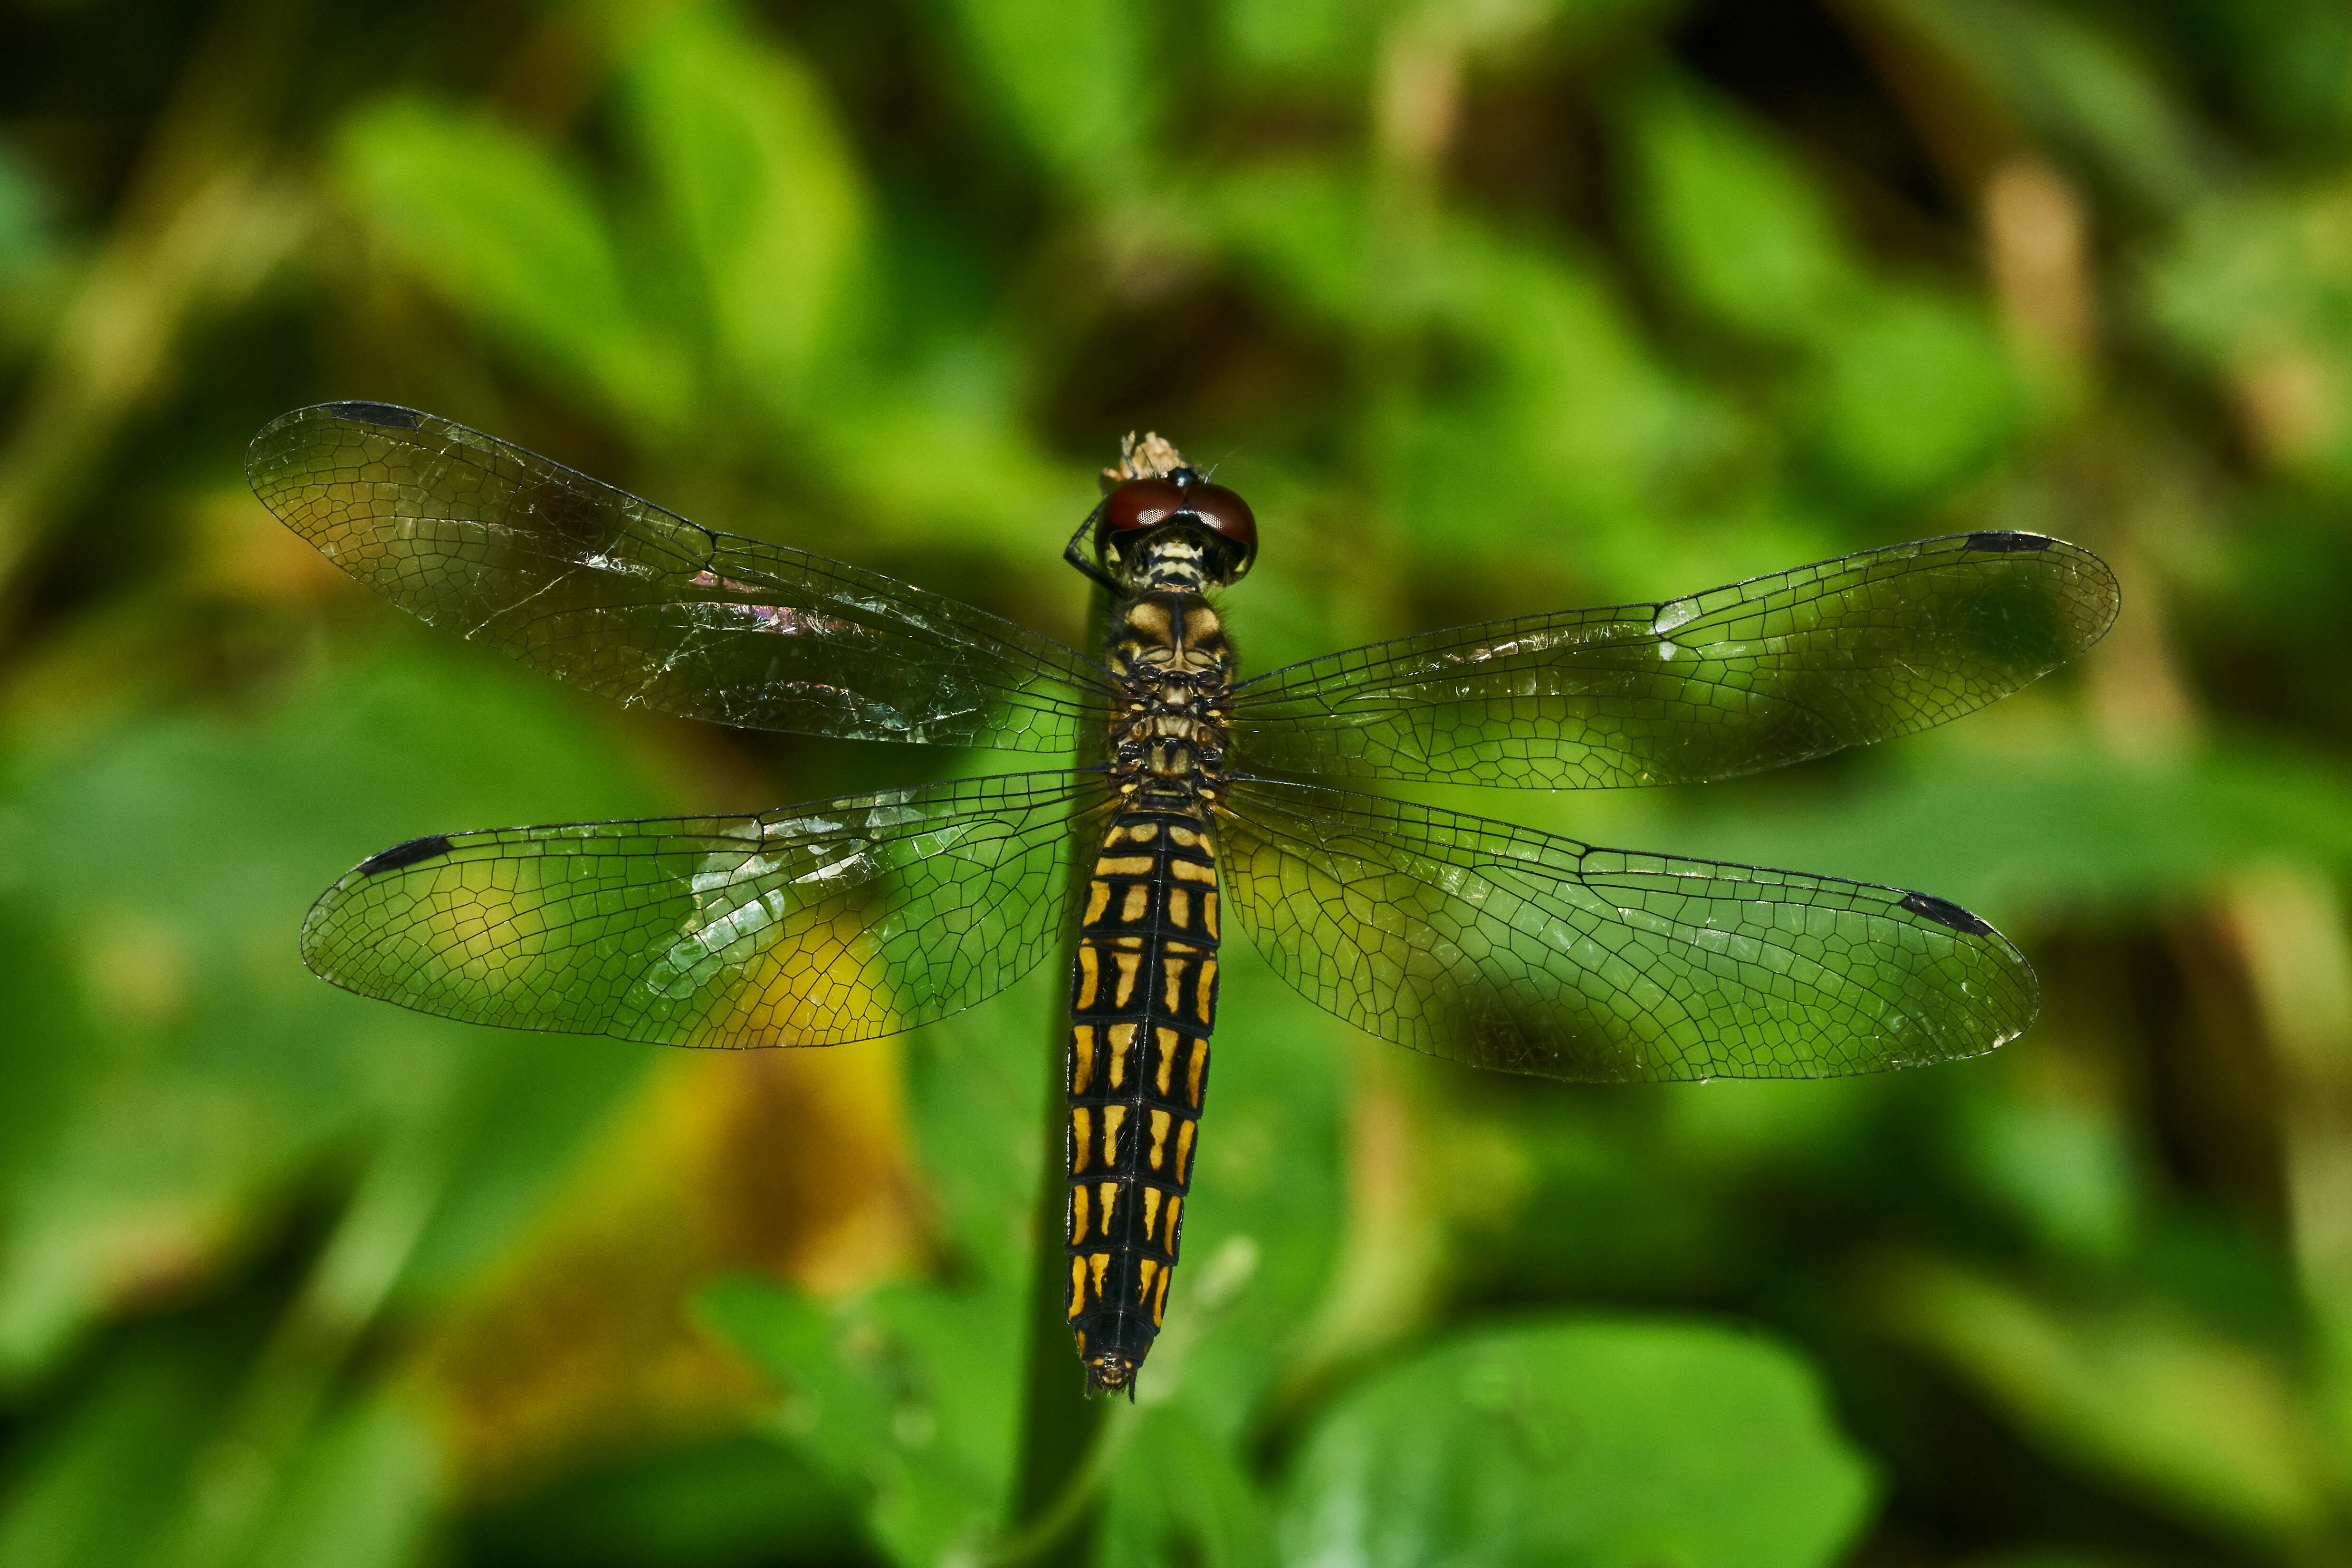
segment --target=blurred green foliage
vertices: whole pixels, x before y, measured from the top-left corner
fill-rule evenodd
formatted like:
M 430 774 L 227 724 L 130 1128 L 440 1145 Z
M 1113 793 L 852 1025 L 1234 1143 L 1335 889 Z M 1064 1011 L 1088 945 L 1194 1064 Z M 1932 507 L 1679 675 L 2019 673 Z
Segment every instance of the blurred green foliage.
M 1142 1390 L 1054 1504 L 1107 1564 L 2315 1564 L 2352 1559 L 2352 22 L 2336 0 L 1199 0 L 302 5 L 301 0 L 47 0 L 0 17 L 0 1562 L 19 1565 L 944 1563 L 1020 1560 L 1051 1532 L 1013 1512 L 1023 1441 L 1029 1248 L 1053 976 L 895 1044 L 737 1059 L 465 1029 L 329 991 L 293 955 L 307 900 L 370 850 L 439 828 L 775 805 L 987 765 L 987 759 L 728 733 L 603 708 L 399 621 L 278 529 L 242 488 L 243 442 L 287 407 L 353 395 L 415 404 L 524 442 L 697 517 L 888 570 L 1076 640 L 1084 597 L 1054 557 L 1124 431 L 1156 426 L 1253 499 L 1267 548 L 1229 607 L 1249 668 L 1471 617 L 1675 594 L 1896 539 L 1981 527 L 2038 528 L 2099 549 L 2126 582 L 2126 617 L 2092 661 L 1959 726 L 1772 779 L 1644 795 L 1431 797 L 1583 837 L 1930 888 L 2000 921 L 2042 968 L 2043 1020 L 1994 1058 L 1890 1079 L 1608 1090 L 1486 1079 L 1357 1038 L 1244 960 L 1233 964 L 1184 1270 Z

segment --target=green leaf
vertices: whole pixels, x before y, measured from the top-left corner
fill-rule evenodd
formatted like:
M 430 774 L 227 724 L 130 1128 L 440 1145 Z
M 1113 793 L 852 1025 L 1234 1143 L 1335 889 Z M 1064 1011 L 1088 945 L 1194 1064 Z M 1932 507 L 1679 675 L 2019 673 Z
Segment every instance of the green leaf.
M 2071 7 L 2010 0 L 1885 0 L 1887 11 L 1922 34 L 1929 46 L 1967 65 L 2018 116 L 2054 142 L 2097 163 L 2142 201 L 2161 207 L 2179 207 L 2219 184 L 2220 167 L 2192 120 L 2169 101 L 2158 73 L 2120 37 Z
M 2340 764 L 2244 736 L 2215 749 L 2167 759 L 2126 760 L 2088 745 L 1987 752 L 1961 729 L 1895 742 L 1900 765 L 1880 770 L 1862 787 L 1764 806 L 1721 784 L 1696 795 L 1691 814 L 1644 826 L 1644 837 L 1667 836 L 1674 850 L 1765 865 L 1785 865 L 1936 892 L 1997 921 L 2031 911 L 2123 915 L 2197 896 L 2239 866 L 2284 858 L 2341 871 L 2352 868 L 2352 824 L 2342 808 L 2352 784 Z M 1575 820 L 1549 803 L 1534 803 L 1525 820 Z
M 714 1568 L 773 1560 L 829 1562 L 855 1560 L 859 1545 L 856 1519 L 842 1498 L 794 1453 L 761 1436 L 730 1434 L 704 1441 L 688 1441 L 566 1474 L 551 1486 L 476 1519 L 468 1560 L 498 1563 L 677 1564 L 685 1568 Z
M 787 1400 L 770 1429 L 847 1496 L 863 1500 L 869 1537 L 894 1562 L 916 1568 L 977 1547 L 992 1531 L 1011 1476 L 1021 1337 L 1015 1289 L 980 1298 L 920 1284 L 887 1287 L 856 1302 L 833 1310 L 766 1281 L 738 1279 L 713 1285 L 698 1300 L 700 1318 L 783 1385 Z
M 407 1306 L 443 1299 L 488 1266 L 543 1213 L 581 1155 L 619 1110 L 635 1103 L 634 1090 L 656 1066 L 657 1050 L 635 1042 L 541 1034 L 467 1031 L 473 1037 L 464 1055 L 467 1076 L 454 1101 L 451 1154 L 438 1178 L 439 1198 L 417 1236 L 399 1280 L 399 1296 Z
M 100 1366 L 61 1415 L 44 1423 L 34 1441 L 14 1456 L 0 1500 L 0 1560 L 16 1568 L 112 1568 L 139 1561 L 176 1504 L 198 1446 L 229 1391 L 244 1347 L 241 1336 L 208 1323 L 142 1331 L 110 1347 Z
M 826 371 L 852 341 L 871 289 L 862 284 L 867 213 L 861 173 L 823 89 L 804 64 L 722 7 L 684 7 L 632 51 L 625 80 L 641 155 L 699 267 L 722 354 L 746 386 L 780 412 L 801 412 Z
M 1628 99 L 1627 110 L 1637 216 L 1669 284 L 1702 311 L 1769 342 L 1803 342 L 1865 286 L 1824 199 L 1795 158 L 1742 116 L 1694 87 L 1661 79 Z
M 396 247 L 410 267 L 455 310 L 554 376 L 581 381 L 614 413 L 662 427 L 675 426 L 683 417 L 689 386 L 677 353 L 643 328 L 625 297 L 604 218 L 585 180 L 541 148 L 485 116 L 415 100 L 394 100 L 361 110 L 343 125 L 337 149 L 337 166 L 350 202 Z
M 302 1447 L 254 1552 L 242 1562 L 248 1568 L 306 1568 L 329 1562 L 340 1568 L 396 1568 L 419 1557 L 439 1504 L 438 1457 L 430 1435 L 409 1412 L 378 1398 L 334 1415 Z
M 0 142 L 0 279 L 17 284 L 39 268 L 47 264 L 57 241 L 53 232 L 52 197 L 35 168 L 11 142 Z
M 1306 161 L 1267 163 L 1224 176 L 1203 187 L 1199 209 L 1234 259 L 1264 287 L 1283 291 L 1286 309 L 1309 311 L 1334 324 L 1359 325 L 1367 310 L 1366 222 L 1360 183 Z
M 2343 260 L 2352 238 L 2352 182 L 2339 176 L 2308 185 L 2232 194 L 2193 207 L 2148 275 L 2147 301 L 2157 321 L 2189 355 L 2231 376 L 2256 444 L 2266 457 L 2342 487 L 2352 480 L 2352 288 Z
M 2334 0 L 2275 0 L 2260 7 L 2232 4 L 2231 0 L 2194 0 L 2178 10 L 2184 39 L 2205 70 L 2221 79 L 2234 110 L 2280 138 L 2302 142 L 2312 152 L 2341 150 L 2341 134 L 2352 115 L 2352 100 L 2344 84 L 2352 73 L 2352 13 Z
M 908 1115 L 925 1172 L 950 1239 L 960 1249 L 957 1269 L 1016 1292 L 1027 1289 L 1030 1215 L 1039 1176 L 1040 1121 L 1059 1112 L 1045 1103 L 1045 1051 L 1056 1047 L 1066 1005 L 1066 981 L 1046 963 L 1005 993 L 965 1013 L 906 1036 Z
M 0 1079 L 9 1089 L 0 1099 L 0 1238 L 15 1229 L 16 1206 L 45 1164 L 60 1153 L 60 1131 L 71 1113 L 76 1064 L 89 1061 L 100 1047 L 100 1037 L 73 973 L 73 952 L 62 933 L 38 914 L 25 889 L 7 886 L 6 873 L 0 869 L 0 996 L 7 996 L 10 1027 L 0 1033 Z M 0 811 L 0 866 L 23 852 L 8 840 L 30 828 Z
M 1907 496 L 1952 481 L 1993 456 L 2025 423 L 2023 387 L 2002 344 L 1982 313 L 1918 290 L 1879 289 L 1853 300 L 1833 323 L 1824 322 L 1815 340 L 1820 366 L 1812 409 L 1816 437 L 1824 455 L 1844 479 L 1872 495 Z
M 954 0 L 953 10 L 980 73 L 994 86 L 997 103 L 1055 175 L 1084 195 L 1098 197 L 1138 192 L 1150 174 L 1146 141 L 1159 115 L 1160 73 L 1150 68 L 1146 25 L 1151 11 L 1123 0 Z
M 1825 200 L 1794 154 L 1737 113 L 1692 86 L 1662 80 L 1631 100 L 1630 119 L 1641 218 L 1667 278 L 1698 310 L 1748 335 L 1801 351 L 1811 366 L 1793 386 L 1813 444 L 1840 479 L 1872 498 L 1909 496 L 1953 480 L 1994 454 L 2023 426 L 2023 385 L 1983 310 L 1873 276 L 1853 255 Z
M 1674 468 L 1701 457 L 1718 433 L 1708 415 L 1666 374 L 1633 325 L 1617 288 L 1592 260 L 1567 247 L 1515 241 L 1465 220 L 1447 226 L 1424 307 L 1428 317 L 1467 348 L 1468 366 L 1431 386 L 1406 438 L 1398 505 L 1412 534 L 1437 552 L 1494 552 L 1556 546 L 1564 531 L 1575 534 L 1579 557 L 1607 580 L 1654 548 L 1654 529 Z
M 2012 1211 L 2041 1244 L 2062 1257 L 2110 1265 L 2122 1258 L 2137 1233 L 2141 1205 L 2129 1130 L 2111 1105 L 2041 1098 L 1977 1095 L 1958 1099 L 1958 1126 L 1969 1173 L 1992 1198 Z
M 892 385 L 826 399 L 815 413 L 811 442 L 857 500 L 866 537 L 964 549 L 991 548 L 1030 564 L 1041 559 L 1041 518 L 1064 519 L 1063 529 L 1074 528 L 1100 498 L 1081 467 L 1051 458 L 1010 414 L 1017 400 L 1017 361 L 991 342 L 950 341 L 932 363 L 896 367 Z M 990 476 L 985 487 L 970 483 L 974 473 Z
M 60 971 L 89 1024 L 89 1049 L 67 1050 L 70 1034 L 47 1039 L 51 1070 L 65 1074 L 45 1156 L 18 1173 L 0 1220 L 0 1366 L 28 1371 L 57 1353 L 100 1304 L 145 1282 L 201 1278 L 277 1208 L 286 1184 L 332 1149 L 432 1112 L 432 1092 L 458 1066 L 481 1119 L 459 1156 L 460 1190 L 425 1232 L 422 1286 L 452 1286 L 520 1224 L 651 1056 L 614 1042 L 556 1040 L 468 1029 L 361 1001 L 321 984 L 300 965 L 294 942 L 303 913 L 326 882 L 375 848 L 435 829 L 482 822 L 634 815 L 653 804 L 574 700 L 496 661 L 440 655 L 332 672 L 276 710 L 240 720 L 174 715 L 23 758 L 0 784 L 0 810 L 16 867 L 14 905 L 38 926 L 80 932 Z
M 1266 1508 L 1229 1447 L 1173 1408 L 1157 1405 L 1136 1413 L 1104 1499 L 1095 1558 L 1098 1563 L 1121 1568 L 1268 1568 L 1276 1561 Z
M 2275 1542 L 2313 1535 L 2329 1517 L 2326 1468 L 2319 1440 L 2296 1396 L 2296 1376 L 2259 1352 L 2150 1304 L 2068 1308 L 1974 1271 L 1927 1258 L 1889 1261 L 1874 1284 L 1882 1319 L 1893 1332 L 1929 1351 L 1966 1376 L 2032 1438 L 2069 1458 L 2125 1481 L 2164 1510 L 2258 1541 Z
M 1219 9 L 1223 37 L 1242 64 L 1297 76 L 1335 79 L 1362 72 L 1370 64 L 1379 32 L 1372 15 L 1382 9 L 1349 0 L 1223 0 Z
M 1581 1568 L 1641 1568 L 1665 1562 L 1694 1568 L 1802 1568 L 1833 1562 L 1866 1518 L 1871 1489 L 1866 1468 L 1832 1423 L 1811 1370 L 1764 1338 L 1664 1321 L 1551 1321 L 1460 1336 L 1349 1392 L 1313 1428 L 1286 1493 L 1280 1531 L 1286 1560 L 1366 1565 L 1573 1563 Z

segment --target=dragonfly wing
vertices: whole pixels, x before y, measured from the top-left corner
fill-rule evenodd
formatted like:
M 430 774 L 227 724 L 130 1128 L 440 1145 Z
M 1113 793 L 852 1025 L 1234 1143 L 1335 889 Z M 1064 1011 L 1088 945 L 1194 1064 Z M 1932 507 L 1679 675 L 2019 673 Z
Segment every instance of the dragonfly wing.
M 1216 816 L 1225 893 L 1235 916 L 1273 966 L 1300 993 L 1361 1029 L 1426 1053 L 1491 1068 L 1586 1081 L 1832 1077 L 1973 1057 L 2015 1037 L 2035 1016 L 2038 990 L 2030 966 L 2000 934 L 1958 906 L 1917 893 L 1822 877 L 1601 848 L 1534 830 L 1368 796 L 1255 779 L 1235 781 Z
M 1601 787 L 1696 782 L 1753 772 L 1936 725 L 1986 705 L 2089 648 L 2119 610 L 2118 585 L 2103 562 L 2081 547 L 2037 534 L 1991 531 L 1889 546 L 1669 601 L 1519 617 L 1370 645 L 1281 669 L 1241 685 L 1234 702 L 1234 756 L 1255 770 L 1543 787 Z
M 888 1035 L 951 1015 L 1010 985 L 1055 948 L 1066 906 L 1071 835 L 1087 830 L 1113 799 L 1099 773 L 1062 772 L 999 776 L 805 805 L 754 816 L 649 819 L 458 833 L 415 840 L 369 858 L 320 898 L 302 927 L 302 956 L 320 976 L 360 994 L 467 1022 L 704 1047 L 825 1046 Z
M 341 402 L 299 410 L 272 422 L 252 442 L 247 468 L 256 493 L 280 520 L 352 575 L 419 618 L 489 645 L 571 683 L 638 706 L 745 727 L 840 737 L 966 744 L 1067 754 L 1082 723 L 1097 724 L 1106 679 L 1098 668 L 1060 644 L 941 595 L 799 550 L 708 530 L 547 458 L 437 417 L 384 405 Z

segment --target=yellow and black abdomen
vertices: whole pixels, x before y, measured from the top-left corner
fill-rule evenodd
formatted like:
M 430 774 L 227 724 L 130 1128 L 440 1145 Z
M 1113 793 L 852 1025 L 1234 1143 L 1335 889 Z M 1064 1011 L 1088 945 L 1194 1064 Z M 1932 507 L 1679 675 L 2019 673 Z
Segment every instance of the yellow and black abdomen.
M 1213 843 L 1200 817 L 1181 809 L 1127 811 L 1108 830 L 1092 876 L 1080 927 L 1066 1079 L 1068 1312 L 1092 1392 L 1128 1387 L 1158 1332 L 1179 1250 L 1215 1014 L 1218 934 L 1216 868 Z

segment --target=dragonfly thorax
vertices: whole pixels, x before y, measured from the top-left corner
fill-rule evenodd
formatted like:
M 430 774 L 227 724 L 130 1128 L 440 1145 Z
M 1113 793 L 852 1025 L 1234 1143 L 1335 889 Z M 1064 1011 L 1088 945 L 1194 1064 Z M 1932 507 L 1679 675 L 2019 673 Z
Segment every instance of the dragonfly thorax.
M 1224 762 L 1226 703 L 1234 655 L 1215 611 L 1197 592 L 1146 591 L 1122 603 L 1113 616 L 1108 649 L 1113 672 L 1120 682 L 1122 700 L 1109 733 L 1112 769 L 1142 793 L 1193 797 L 1216 781 Z

